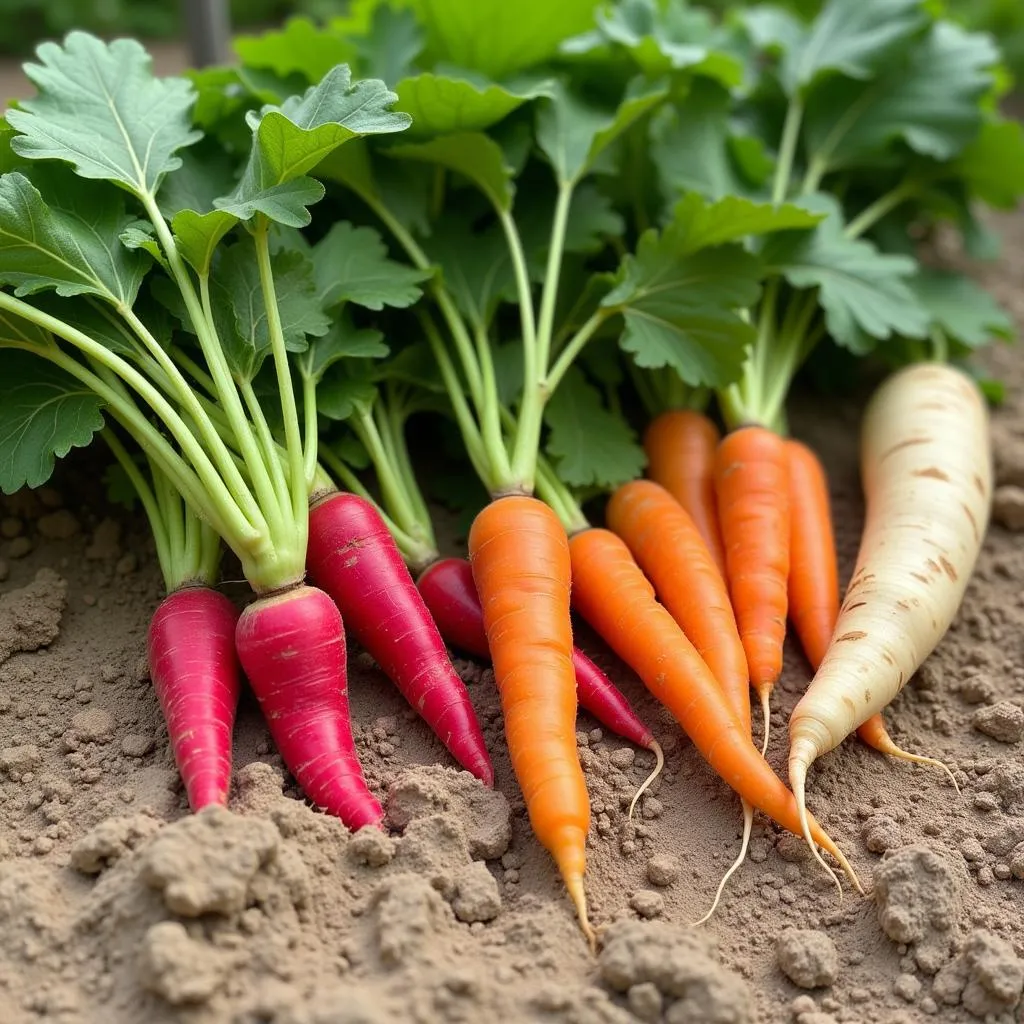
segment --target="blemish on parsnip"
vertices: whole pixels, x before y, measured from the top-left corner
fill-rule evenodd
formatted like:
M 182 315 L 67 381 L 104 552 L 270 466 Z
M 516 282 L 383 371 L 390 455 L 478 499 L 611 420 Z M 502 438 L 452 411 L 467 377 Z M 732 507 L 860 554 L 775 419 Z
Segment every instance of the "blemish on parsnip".
M 912 475 L 916 477 L 935 479 L 944 482 L 949 482 L 950 478 L 941 468 L 932 466 L 925 469 L 914 471 Z
M 866 631 L 851 631 L 836 638 L 836 642 L 854 641 L 865 638 L 867 635 Z
M 912 446 L 929 443 L 930 438 L 910 438 L 896 444 L 882 454 L 879 461 L 883 461 L 900 450 Z
M 946 574 L 952 582 L 956 582 L 958 578 L 958 575 L 955 568 L 949 560 L 944 557 L 940 556 L 940 560 L 942 567 Z

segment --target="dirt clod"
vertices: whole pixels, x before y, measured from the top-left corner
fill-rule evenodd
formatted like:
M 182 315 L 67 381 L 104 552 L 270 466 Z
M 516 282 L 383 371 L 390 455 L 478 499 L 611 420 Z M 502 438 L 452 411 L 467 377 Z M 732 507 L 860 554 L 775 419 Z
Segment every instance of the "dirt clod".
M 810 989 L 829 986 L 836 981 L 839 971 L 839 961 L 837 949 L 831 938 L 820 930 L 790 929 L 783 932 L 776 941 L 775 953 L 777 966 L 793 983 L 802 988 Z
M 268 822 L 240 817 L 218 806 L 211 806 L 164 829 L 145 850 L 141 866 L 141 876 L 148 885 L 160 891 L 169 910 L 183 917 L 195 917 L 212 913 L 228 915 L 240 912 L 246 908 L 251 883 L 262 866 L 274 858 L 278 850 L 280 836 Z
M 913 947 L 913 956 L 918 966 L 927 973 L 935 974 L 949 956 L 951 944 L 958 938 L 959 885 L 954 870 L 946 859 L 929 847 L 917 845 L 905 847 L 892 854 L 877 867 L 874 874 L 874 891 L 879 923 L 883 931 L 892 941 Z
M 999 936 L 987 930 L 976 930 L 970 934 L 956 958 L 939 972 L 935 979 L 933 991 L 937 998 L 950 1005 L 956 1005 L 959 1001 L 974 1016 L 984 1018 L 1012 1010 L 1019 1004 L 1024 987 L 1024 962 L 1017 957 L 1012 946 Z
M 34 651 L 51 643 L 58 636 L 62 614 L 66 604 L 67 582 L 50 568 L 43 568 L 38 571 L 34 580 L 25 586 L 0 595 L 0 665 L 16 653 Z
M 180 922 L 165 921 L 154 925 L 147 932 L 143 941 L 140 958 L 140 975 L 145 985 L 174 1006 L 208 1001 L 222 983 L 228 966 L 227 958 L 207 944 L 193 939 Z
M 980 708 L 974 714 L 972 721 L 974 728 L 1000 742 L 1009 744 L 1018 742 L 1024 735 L 1024 711 L 1016 704 L 1009 701 L 1000 702 Z
M 693 933 L 668 924 L 622 921 L 612 926 L 606 935 L 604 947 L 599 956 L 599 972 L 604 983 L 617 992 L 628 992 L 631 987 L 645 983 L 653 985 L 663 998 L 671 1001 L 671 1011 L 677 1021 L 703 1022 L 707 1024 L 750 1024 L 754 1018 L 749 989 L 742 979 L 721 967 L 707 942 Z
M 1024 529 L 1024 487 L 1010 484 L 997 487 L 993 496 L 992 516 L 994 520 L 1001 525 L 1012 531 L 1019 531 Z

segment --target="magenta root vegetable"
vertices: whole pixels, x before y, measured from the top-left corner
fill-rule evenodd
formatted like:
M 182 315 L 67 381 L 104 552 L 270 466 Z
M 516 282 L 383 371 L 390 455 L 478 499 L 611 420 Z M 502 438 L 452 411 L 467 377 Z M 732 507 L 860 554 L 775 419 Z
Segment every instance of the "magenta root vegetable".
M 383 519 L 371 503 L 356 495 L 336 492 L 314 504 L 310 512 L 307 568 L 313 580 L 334 599 L 350 632 L 356 637 L 461 765 L 489 786 L 493 784 L 493 770 L 477 717 L 465 686 L 454 669 L 442 639 Z
M 301 586 L 266 597 L 248 606 L 239 617 L 235 638 L 238 655 L 283 760 L 311 802 L 338 817 L 353 831 L 365 825 L 380 825 L 384 815 L 379 803 L 367 787 L 355 748 L 350 721 L 347 685 L 345 636 L 339 609 L 327 594 L 313 587 Z
M 174 756 L 191 808 L 196 811 L 210 804 L 226 804 L 231 774 L 232 733 L 240 690 L 240 674 L 234 639 L 238 610 L 226 596 L 206 586 L 189 586 L 171 593 L 161 602 L 152 618 L 148 633 L 148 659 L 151 677 L 165 720 Z

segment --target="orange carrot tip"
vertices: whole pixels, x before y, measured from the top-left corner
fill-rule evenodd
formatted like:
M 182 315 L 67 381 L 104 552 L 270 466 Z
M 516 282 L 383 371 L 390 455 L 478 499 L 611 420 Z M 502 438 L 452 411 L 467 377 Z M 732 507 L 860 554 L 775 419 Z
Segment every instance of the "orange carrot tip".
M 654 768 L 637 790 L 629 806 L 627 820 L 631 821 L 638 801 L 643 794 L 661 773 L 664 767 L 664 754 L 661 746 L 653 737 L 647 745 L 648 749 L 655 753 L 656 763 Z
M 716 891 L 715 897 L 709 910 L 703 917 L 692 923 L 691 927 L 697 927 L 707 922 L 713 915 L 718 905 L 725 886 L 730 878 L 746 859 L 747 852 L 752 831 L 753 817 L 753 807 L 745 799 L 742 803 L 743 808 L 744 822 L 741 848 L 736 858 L 722 878 Z

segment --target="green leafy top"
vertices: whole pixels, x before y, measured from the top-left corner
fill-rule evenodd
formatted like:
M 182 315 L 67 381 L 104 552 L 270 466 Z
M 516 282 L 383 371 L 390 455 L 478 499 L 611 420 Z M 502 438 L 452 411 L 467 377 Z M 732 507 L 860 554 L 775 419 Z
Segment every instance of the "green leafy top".
M 40 92 L 7 114 L 8 121 L 18 133 L 11 146 L 21 156 L 34 159 L 54 159 L 70 162 L 80 176 L 114 182 L 138 196 L 155 194 L 164 176 L 181 165 L 178 151 L 197 142 L 202 134 L 191 127 L 190 112 L 196 97 L 190 82 L 180 78 L 155 79 L 152 75 L 152 59 L 135 40 L 117 40 L 107 45 L 87 33 L 70 32 L 63 47 L 51 42 L 38 47 L 39 64 L 27 64 L 24 70 Z

